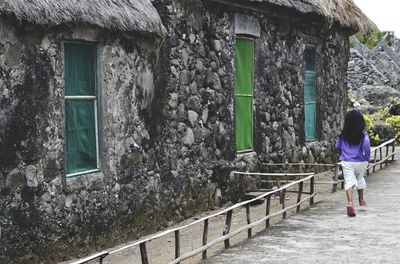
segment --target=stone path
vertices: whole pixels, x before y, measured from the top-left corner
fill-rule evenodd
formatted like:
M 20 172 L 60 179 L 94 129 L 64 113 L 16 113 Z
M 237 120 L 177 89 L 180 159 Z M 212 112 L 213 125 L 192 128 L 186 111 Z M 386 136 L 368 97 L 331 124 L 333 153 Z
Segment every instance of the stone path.
M 400 161 L 367 177 L 368 186 L 366 192 L 366 199 L 369 205 L 364 209 L 357 208 L 357 216 L 353 218 L 347 216 L 345 210 L 345 191 L 330 195 L 327 199 L 265 231 L 244 243 L 234 247 L 206 261 L 207 264 L 226 263 L 232 264 L 247 263 L 322 263 L 326 264 L 331 263 L 400 263 Z

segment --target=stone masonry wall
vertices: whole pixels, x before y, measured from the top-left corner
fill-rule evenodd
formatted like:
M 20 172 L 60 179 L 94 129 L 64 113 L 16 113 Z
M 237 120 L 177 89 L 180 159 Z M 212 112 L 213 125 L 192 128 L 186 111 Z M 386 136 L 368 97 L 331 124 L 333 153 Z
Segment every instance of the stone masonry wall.
M 154 231 L 161 217 L 154 208 L 158 208 L 159 200 L 160 176 L 155 157 L 155 144 L 149 133 L 150 124 L 143 117 L 146 111 L 150 111 L 156 79 L 154 75 L 160 42 L 148 36 L 131 37 L 115 33 L 108 34 L 92 28 L 60 28 L 48 31 L 28 25 L 15 27 L 12 19 L 1 19 L 0 66 L 0 156 L 0 262 L 37 263 L 41 261 L 52 262 L 68 257 L 81 255 L 122 241 L 129 238 L 137 238 L 144 232 Z M 98 42 L 99 56 L 99 102 L 102 113 L 99 117 L 101 172 L 83 176 L 75 179 L 65 179 L 65 157 L 64 152 L 65 138 L 63 96 L 63 66 L 62 43 L 69 40 Z
M 310 25 L 293 25 L 279 19 L 264 18 L 262 22 L 262 37 L 257 41 L 256 68 L 256 85 L 255 89 L 256 107 L 256 129 L 258 152 L 264 162 L 301 162 L 312 163 L 316 162 L 329 163 L 335 161 L 335 154 L 332 148 L 332 143 L 339 132 L 346 102 L 346 82 L 337 76 L 346 76 L 345 67 L 347 62 L 348 42 L 346 36 L 338 33 L 327 36 L 323 39 L 318 37 L 322 29 L 316 27 L 310 30 Z M 317 96 L 318 100 L 317 107 L 317 127 L 318 141 L 312 142 L 306 142 L 304 136 L 304 114 L 303 87 L 304 61 L 303 56 L 305 45 L 312 45 L 316 47 Z M 318 38 L 310 40 L 313 35 Z
M 380 42 L 373 50 L 370 50 L 362 44 L 353 36 L 351 39 L 352 48 L 350 50 L 350 59 L 348 65 L 348 85 L 349 89 L 354 91 L 357 93 L 366 86 L 371 85 L 376 86 L 380 86 L 384 85 L 389 86 L 395 89 L 399 89 L 400 85 L 400 57 L 398 54 L 399 40 L 394 36 L 393 46 L 388 46 L 385 41 Z
M 347 35 L 335 33 L 319 38 L 324 29 L 314 26 L 311 30 L 309 24 L 291 24 L 285 20 L 249 12 L 244 12 L 255 16 L 261 25 L 261 37 L 256 39 L 254 104 L 255 116 L 254 124 L 255 132 L 254 145 L 259 161 L 268 162 L 332 162 L 335 158 L 332 148 L 332 142 L 339 132 L 346 101 L 346 80 L 337 76 L 346 76 L 346 69 L 349 45 Z M 178 118 L 177 126 L 167 138 L 174 138 L 176 129 L 182 139 L 171 143 L 167 149 L 182 149 L 180 159 L 185 160 L 185 153 L 190 157 L 190 153 L 196 153 L 195 157 L 199 157 L 201 166 L 218 162 L 230 162 L 237 163 L 241 156 L 235 154 L 235 120 L 233 91 L 234 83 L 234 60 L 235 38 L 233 21 L 234 14 L 244 11 L 217 5 L 204 5 L 199 1 L 191 1 L 186 5 L 178 1 L 155 1 L 159 10 L 164 10 L 164 21 L 168 21 L 167 27 L 169 32 L 167 43 L 170 49 L 171 75 L 166 96 L 173 107 L 168 113 L 173 119 Z M 323 113 L 318 116 L 318 141 L 306 143 L 304 139 L 303 115 L 303 53 L 305 44 L 315 44 L 317 48 L 318 80 L 319 113 Z M 192 132 L 194 145 L 186 151 L 185 141 Z
M 281 18 L 199 1 L 154 0 L 153 3 L 159 12 L 168 31 L 165 42 L 146 35 L 126 35 L 89 28 L 58 28 L 44 33 L 38 28 L 14 28 L 11 20 L 2 21 L 0 51 L 0 119 L 5 126 L 0 127 L 1 164 L 0 169 L 0 253 L 0 262 L 53 262 L 69 256 L 81 256 L 106 247 L 153 232 L 170 224 L 227 201 L 235 202 L 241 199 L 248 184 L 253 184 L 252 180 L 232 175 L 232 170 L 260 171 L 259 162 L 335 162 L 333 143 L 340 130 L 346 102 L 346 72 L 349 44 L 346 33 L 325 30 L 321 23 L 291 22 Z M 100 138 L 101 172 L 65 180 L 64 162 L 63 57 L 62 40 L 82 40 L 98 42 L 100 67 Z M 234 22 L 235 12 L 254 16 L 261 26 L 261 37 L 256 39 L 254 102 L 254 149 L 252 153 L 236 155 L 235 144 L 234 66 L 235 45 Z M 303 103 L 304 48 L 306 44 L 314 44 L 317 50 L 318 128 L 318 142 L 304 142 Z

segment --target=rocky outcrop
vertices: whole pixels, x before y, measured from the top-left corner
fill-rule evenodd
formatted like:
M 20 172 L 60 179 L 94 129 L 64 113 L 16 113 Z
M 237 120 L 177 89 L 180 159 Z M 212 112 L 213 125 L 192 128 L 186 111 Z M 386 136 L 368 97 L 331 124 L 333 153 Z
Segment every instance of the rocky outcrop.
M 373 104 L 383 105 L 389 102 L 390 98 L 399 96 L 400 84 L 400 57 L 399 53 L 400 49 L 400 40 L 394 37 L 393 45 L 389 46 L 385 41 L 381 41 L 373 50 L 370 50 L 358 41 L 354 36 L 350 38 L 352 48 L 350 50 L 350 59 L 348 63 L 348 88 L 355 96 L 358 101 L 364 99 Z

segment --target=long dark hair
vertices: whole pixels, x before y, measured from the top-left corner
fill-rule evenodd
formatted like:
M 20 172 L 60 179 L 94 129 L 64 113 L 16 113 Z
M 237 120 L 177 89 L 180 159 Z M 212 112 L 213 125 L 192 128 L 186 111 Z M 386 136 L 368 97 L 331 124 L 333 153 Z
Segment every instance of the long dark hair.
M 345 116 L 345 121 L 343 129 L 341 133 L 341 137 L 351 145 L 358 145 L 364 137 L 364 133 L 363 133 L 366 126 L 366 124 L 363 115 L 357 110 L 352 110 L 348 112 L 347 112 Z

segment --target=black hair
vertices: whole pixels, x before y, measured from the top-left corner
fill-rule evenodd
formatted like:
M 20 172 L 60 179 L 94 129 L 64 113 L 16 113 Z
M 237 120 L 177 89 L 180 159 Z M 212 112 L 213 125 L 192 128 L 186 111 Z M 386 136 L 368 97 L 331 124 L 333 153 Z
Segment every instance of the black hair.
M 348 112 L 347 112 L 345 116 L 345 120 L 343 129 L 341 133 L 341 137 L 347 142 L 351 145 L 358 145 L 364 137 L 363 133 L 366 126 L 366 124 L 363 115 L 357 110 L 352 110 Z

